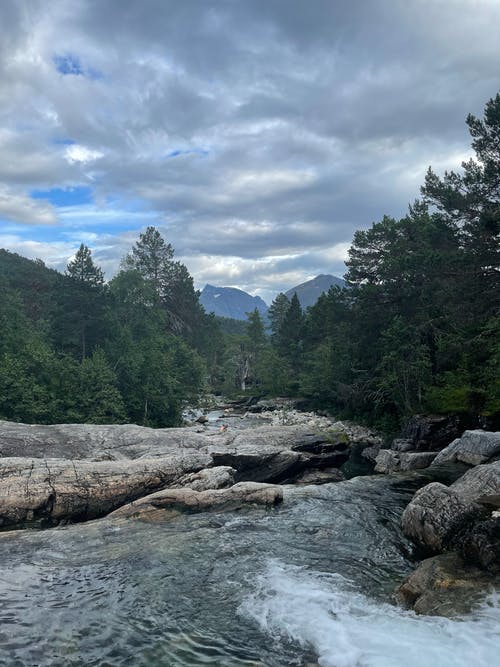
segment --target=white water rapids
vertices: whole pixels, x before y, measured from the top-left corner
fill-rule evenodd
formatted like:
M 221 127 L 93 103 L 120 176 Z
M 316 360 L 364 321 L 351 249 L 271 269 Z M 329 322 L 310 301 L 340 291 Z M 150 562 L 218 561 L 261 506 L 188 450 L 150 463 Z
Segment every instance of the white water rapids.
M 302 567 L 287 565 L 275 560 L 269 560 L 263 574 L 256 579 L 256 591 L 247 597 L 239 609 L 240 614 L 252 617 L 264 631 L 313 647 L 319 656 L 318 663 L 322 667 L 492 667 L 500 664 L 500 606 L 498 597 L 491 596 L 471 615 L 459 620 L 452 620 L 440 617 L 419 616 L 388 604 L 378 603 L 357 591 L 340 575 L 307 571 Z

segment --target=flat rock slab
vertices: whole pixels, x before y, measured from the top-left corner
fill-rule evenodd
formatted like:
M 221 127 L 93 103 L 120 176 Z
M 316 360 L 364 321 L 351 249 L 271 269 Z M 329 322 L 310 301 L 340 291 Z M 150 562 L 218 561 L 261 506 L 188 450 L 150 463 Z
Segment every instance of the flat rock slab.
M 52 525 L 62 520 L 86 520 L 102 516 L 122 505 L 142 496 L 175 484 L 188 472 L 200 470 L 211 464 L 211 459 L 207 454 L 200 453 L 196 455 L 172 455 L 167 458 L 143 459 L 132 461 L 107 461 L 101 462 L 55 459 L 0 458 L 0 527 L 42 520 Z
M 166 489 L 144 497 L 123 506 L 113 512 L 108 517 L 113 518 L 119 517 L 150 518 L 161 518 L 162 514 L 157 510 L 174 509 L 180 510 L 199 511 L 214 508 L 221 508 L 236 509 L 245 505 L 254 504 L 273 506 L 283 501 L 283 490 L 281 486 L 250 482 L 240 482 L 226 489 L 196 491 L 192 489 L 182 488 Z
M 240 481 L 273 482 L 291 481 L 306 471 L 338 467 L 346 461 L 350 454 L 349 438 L 344 432 L 316 433 L 305 425 L 264 427 L 220 434 L 199 433 L 190 428 L 168 429 L 153 429 L 132 425 L 64 425 L 42 426 L 0 422 L 0 526 L 42 522 L 52 524 L 65 520 L 77 521 L 103 516 L 124 504 L 161 489 L 185 486 L 199 490 L 226 487 Z

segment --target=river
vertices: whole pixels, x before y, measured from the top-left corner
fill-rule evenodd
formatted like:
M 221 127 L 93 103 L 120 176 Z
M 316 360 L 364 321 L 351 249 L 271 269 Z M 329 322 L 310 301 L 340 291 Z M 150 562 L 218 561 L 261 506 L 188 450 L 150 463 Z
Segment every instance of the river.
M 410 544 L 399 531 L 400 514 L 423 479 L 416 474 L 398 477 L 368 476 L 323 486 L 285 487 L 285 503 L 273 509 L 251 508 L 236 512 L 170 513 L 160 522 L 150 523 L 133 520 L 101 520 L 43 531 L 23 531 L 0 533 L 0 664 L 10 667 L 136 666 L 141 667 L 248 666 L 283 667 L 315 665 L 330 667 L 494 667 L 500 651 L 500 606 L 498 600 L 488 598 L 473 615 L 457 620 L 415 616 L 390 604 L 390 594 L 396 584 L 413 568 Z

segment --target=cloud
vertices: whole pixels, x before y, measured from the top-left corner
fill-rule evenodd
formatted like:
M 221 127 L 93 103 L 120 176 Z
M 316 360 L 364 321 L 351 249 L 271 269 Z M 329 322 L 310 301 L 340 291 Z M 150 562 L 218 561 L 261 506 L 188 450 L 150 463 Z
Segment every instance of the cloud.
M 0 218 L 8 221 L 25 225 L 53 225 L 57 223 L 57 215 L 55 209 L 49 203 L 42 200 L 34 200 L 27 196 L 22 194 L 17 194 L 4 188 L 0 188 Z
M 342 273 L 344 255 L 355 229 L 367 227 L 386 213 L 398 217 L 417 195 L 429 163 L 439 170 L 456 167 L 470 149 L 464 120 L 469 111 L 480 116 L 485 103 L 500 87 L 499 3 L 494 1 L 408 2 L 325 0 L 285 3 L 280 0 L 204 3 L 193 0 L 56 0 L 49 5 L 38 0 L 6 0 L 0 4 L 0 20 L 5 29 L 0 48 L 0 215 L 11 224 L 18 223 L 16 248 L 42 243 L 45 255 L 60 266 L 59 252 L 86 238 L 110 276 L 146 224 L 159 226 L 201 286 L 206 281 L 240 286 L 267 295 L 320 273 Z M 30 193 L 70 189 L 90 193 L 91 204 L 72 206 L 30 199 Z

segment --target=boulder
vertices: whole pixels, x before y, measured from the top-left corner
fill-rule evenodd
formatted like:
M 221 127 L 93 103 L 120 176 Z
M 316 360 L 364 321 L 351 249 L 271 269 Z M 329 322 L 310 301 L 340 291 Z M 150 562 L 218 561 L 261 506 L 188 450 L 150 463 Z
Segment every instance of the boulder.
M 447 553 L 424 560 L 412 574 L 396 589 L 395 596 L 398 602 L 420 614 L 447 616 L 452 617 L 470 612 L 475 603 L 484 598 L 485 591 L 494 587 L 497 582 L 492 574 L 466 564 L 457 553 Z
M 397 471 L 408 471 L 427 468 L 436 456 L 436 452 L 413 452 L 388 450 L 380 450 L 375 460 L 375 471 L 387 474 Z
M 436 452 L 402 452 L 400 455 L 400 471 L 407 471 L 428 468 L 436 456 Z
M 405 452 L 413 450 L 413 442 L 408 439 L 394 439 L 391 446 L 392 450 L 400 452 Z
M 496 457 L 500 457 L 500 432 L 490 432 L 477 429 L 479 430 L 466 430 L 461 437 L 456 439 L 449 445 L 439 453 L 432 465 L 437 465 L 447 463 L 461 462 L 473 466 L 485 463 Z
M 451 546 L 459 540 L 461 534 L 466 532 L 473 522 L 486 515 L 486 510 L 480 505 L 464 497 L 451 487 L 447 487 L 441 483 L 433 482 L 420 489 L 403 512 L 402 519 L 403 532 L 420 546 L 435 552 L 443 551 Z
M 387 449 L 381 449 L 377 455 L 375 459 L 375 472 L 387 474 L 397 471 L 400 467 L 400 461 L 399 454 L 393 450 Z
M 500 495 L 500 460 L 492 463 L 480 465 L 467 471 L 466 473 L 452 484 L 450 488 L 463 498 L 470 501 L 481 502 L 486 499 L 486 504 L 495 505 L 494 497 Z M 489 504 L 487 498 L 491 498 Z
M 180 510 L 199 511 L 214 508 L 236 509 L 249 504 L 255 504 L 273 506 L 283 501 L 283 490 L 280 486 L 250 482 L 240 482 L 226 489 L 213 489 L 202 491 L 184 488 L 175 488 L 163 490 L 139 499 L 121 507 L 110 514 L 109 517 L 114 518 L 120 517 L 149 518 L 159 518 L 158 510 Z

